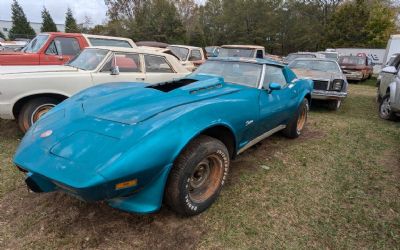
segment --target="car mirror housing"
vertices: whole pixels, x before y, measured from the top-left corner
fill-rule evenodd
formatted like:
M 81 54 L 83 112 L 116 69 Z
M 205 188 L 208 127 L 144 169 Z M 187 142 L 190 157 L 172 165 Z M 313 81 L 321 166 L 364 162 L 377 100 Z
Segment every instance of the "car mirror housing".
M 272 81 L 269 85 L 269 89 L 270 91 L 279 90 L 281 89 L 281 85 L 277 83 L 273 82 Z
M 119 75 L 120 71 L 119 72 L 119 67 L 117 66 L 115 66 L 111 68 L 111 75 Z
M 384 68 L 383 67 L 382 72 L 393 74 L 396 74 L 397 73 L 397 69 L 393 66 L 388 66 Z

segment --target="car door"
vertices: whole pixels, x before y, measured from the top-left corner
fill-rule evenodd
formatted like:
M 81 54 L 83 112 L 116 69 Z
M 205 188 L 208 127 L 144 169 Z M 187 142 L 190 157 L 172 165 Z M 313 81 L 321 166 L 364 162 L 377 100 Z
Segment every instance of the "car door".
M 259 99 L 260 113 L 259 118 L 262 130 L 266 132 L 279 126 L 279 125 L 286 124 L 291 114 L 296 102 L 296 97 L 298 96 L 298 92 L 295 87 L 295 83 L 288 83 L 284 75 L 281 67 L 269 65 L 265 65 L 265 74 L 263 82 L 262 89 L 260 92 Z M 269 85 L 272 83 L 276 83 L 280 85 L 282 89 L 276 90 L 270 90 Z
M 49 44 L 45 51 L 45 53 L 40 56 L 40 65 L 58 65 L 67 63 L 71 59 L 79 53 L 81 49 L 79 42 L 76 38 L 72 37 L 55 37 Z
M 98 72 L 92 73 L 93 83 L 96 84 L 111 82 L 145 82 L 146 78 L 143 69 L 143 65 L 141 57 L 138 53 L 119 52 L 113 54 L 109 57 L 101 68 Z M 118 67 L 118 71 L 111 72 Z
M 167 59 L 163 56 L 155 55 L 145 54 L 143 55 L 144 61 L 146 80 L 146 82 L 151 84 L 160 82 L 173 80 L 177 78 L 179 78 L 173 68 L 169 63 Z

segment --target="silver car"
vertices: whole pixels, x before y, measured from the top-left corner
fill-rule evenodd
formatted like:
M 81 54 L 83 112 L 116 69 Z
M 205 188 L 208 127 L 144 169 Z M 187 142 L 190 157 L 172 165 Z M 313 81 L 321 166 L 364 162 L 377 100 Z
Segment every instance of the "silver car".
M 379 75 L 378 79 L 378 83 L 377 100 L 379 104 L 379 115 L 382 119 L 389 120 L 395 120 L 400 114 L 400 70 L 399 72 L 400 64 L 400 55 L 398 55 L 392 60 L 390 60 L 386 67 L 382 69 L 381 73 Z
M 343 99 L 347 97 L 348 82 L 339 65 L 336 61 L 328 59 L 306 58 L 300 58 L 295 60 L 288 65 L 296 74 L 299 77 L 312 79 L 314 83 L 314 88 L 312 94 L 313 99 L 323 100 L 328 102 L 328 107 L 332 110 L 338 110 L 340 107 Z

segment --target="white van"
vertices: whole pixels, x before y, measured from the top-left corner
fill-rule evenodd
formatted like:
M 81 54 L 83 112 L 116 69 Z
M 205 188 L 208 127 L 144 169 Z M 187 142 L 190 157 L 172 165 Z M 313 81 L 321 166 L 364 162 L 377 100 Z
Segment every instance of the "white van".
M 382 66 L 384 67 L 388 62 L 393 55 L 393 54 L 398 53 L 400 53 L 400 34 L 396 35 L 391 35 L 389 40 L 388 41 L 384 58 Z

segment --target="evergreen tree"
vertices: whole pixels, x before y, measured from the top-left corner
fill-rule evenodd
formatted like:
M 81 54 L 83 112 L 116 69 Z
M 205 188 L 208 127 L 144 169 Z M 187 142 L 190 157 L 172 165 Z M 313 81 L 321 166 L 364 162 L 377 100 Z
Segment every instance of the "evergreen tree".
M 17 0 L 14 0 L 12 6 L 11 5 L 12 17 L 12 27 L 9 32 L 9 39 L 13 40 L 14 39 L 18 36 L 22 36 L 23 37 L 28 38 L 32 37 L 36 35 L 34 30 L 33 29 L 30 25 L 22 8 L 18 3 Z
M 69 8 L 68 8 L 66 13 L 65 26 L 65 32 L 68 33 L 79 33 L 80 31 L 75 19 L 73 16 L 72 10 Z
M 48 10 L 47 10 L 44 6 L 41 14 L 42 16 L 42 23 L 41 32 L 57 32 L 57 28 L 55 23 L 52 18 Z

